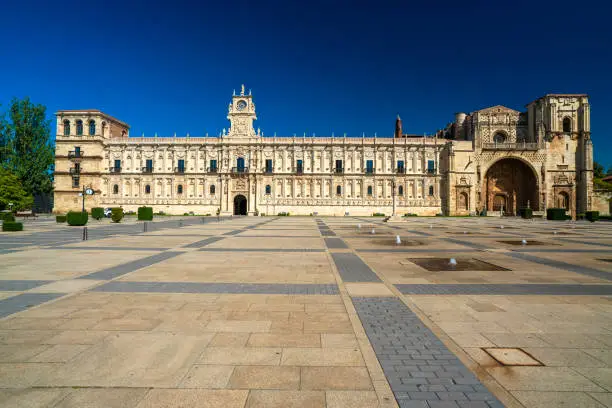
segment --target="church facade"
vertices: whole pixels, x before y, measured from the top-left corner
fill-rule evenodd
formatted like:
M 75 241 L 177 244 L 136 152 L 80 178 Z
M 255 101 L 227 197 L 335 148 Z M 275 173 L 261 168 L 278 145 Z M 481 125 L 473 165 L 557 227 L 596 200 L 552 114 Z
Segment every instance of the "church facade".
M 536 213 L 551 207 L 565 207 L 572 216 L 591 208 L 592 186 L 592 144 L 590 138 L 590 108 L 587 95 L 550 94 L 531 102 L 523 113 L 499 105 L 454 117 L 454 121 L 430 137 L 404 134 L 399 116 L 396 120 L 394 137 L 270 137 L 255 129 L 256 109 L 251 93 L 245 93 L 243 85 L 241 92 L 234 94 L 228 108 L 229 128 L 216 137 L 130 137 L 129 125 L 98 110 L 63 110 L 56 113 L 57 121 L 54 212 L 61 213 L 82 208 L 80 194 L 86 186 L 95 192 L 86 199 L 86 207 L 123 207 L 126 212 L 145 205 L 167 214 L 242 214 L 247 215 L 289 213 L 293 215 L 343 215 L 368 216 L 374 213 L 392 214 L 394 206 L 397 214 L 444 215 L 493 214 L 516 214 L 518 209 L 529 206 Z

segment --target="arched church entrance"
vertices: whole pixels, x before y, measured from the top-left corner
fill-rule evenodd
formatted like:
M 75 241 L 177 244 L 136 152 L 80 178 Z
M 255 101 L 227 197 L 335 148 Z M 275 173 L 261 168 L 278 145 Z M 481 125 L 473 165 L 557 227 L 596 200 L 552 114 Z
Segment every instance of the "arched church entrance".
M 539 209 L 538 194 L 538 187 L 537 178 L 533 170 L 525 163 L 521 160 L 512 158 L 506 158 L 498 161 L 491 166 L 488 170 L 485 177 L 486 205 L 487 210 L 492 211 L 502 211 L 506 214 L 517 214 L 519 209 L 528 206 L 533 209 Z
M 237 195 L 234 199 L 234 215 L 247 215 L 247 200 L 245 196 L 241 195 Z

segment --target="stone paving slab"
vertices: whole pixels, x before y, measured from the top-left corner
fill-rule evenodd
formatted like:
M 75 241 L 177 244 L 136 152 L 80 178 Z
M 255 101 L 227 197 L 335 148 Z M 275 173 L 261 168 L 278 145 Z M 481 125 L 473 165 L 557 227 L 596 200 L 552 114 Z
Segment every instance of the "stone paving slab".
M 512 251 L 507 253 L 507 255 L 518 258 L 545 265 L 550 266 L 569 271 L 588 276 L 608 280 L 612 280 L 612 271 L 604 271 L 596 269 L 555 260 L 535 256 L 530 254 Z
M 219 283 L 181 282 L 137 282 L 115 281 L 97 287 L 91 290 L 98 292 L 140 292 L 163 293 L 220 293 L 243 294 L 280 294 L 297 295 L 301 294 L 306 295 L 335 295 L 339 294 L 337 285 L 333 284 L 291 284 Z
M 201 248 L 209 244 L 219 241 L 223 239 L 223 237 L 208 237 L 208 238 L 195 242 L 182 246 L 185 248 Z
M 25 291 L 50 283 L 54 281 L 46 280 L 0 280 L 0 291 Z
M 199 249 L 199 251 L 208 252 L 279 252 L 292 253 L 307 252 L 316 253 L 325 252 L 325 249 L 309 248 L 220 248 L 216 247 L 212 248 L 208 248 L 204 247 Z
M 479 295 L 579 295 L 602 296 L 612 296 L 612 285 L 589 285 L 567 284 L 396 284 L 397 289 L 403 294 L 420 295 L 464 295 L 468 294 Z
M 400 407 L 470 407 L 501 408 L 503 406 L 470 371 L 421 321 L 409 308 L 398 299 L 384 298 L 353 298 L 356 310 L 397 401 Z
M 153 252 L 161 251 L 165 251 L 171 249 L 166 247 L 129 247 L 115 246 L 111 247 L 101 246 L 48 246 L 43 249 L 56 250 L 54 249 L 65 250 L 90 250 L 103 251 L 155 251 Z
M 109 268 L 86 275 L 78 277 L 80 279 L 109 280 L 134 271 L 163 261 L 177 256 L 182 254 L 184 252 L 178 252 L 165 252 L 140 259 Z
M 59 297 L 64 296 L 64 294 L 60 293 L 26 293 L 0 300 L 0 318 L 22 311 L 34 306 L 41 304 Z
M 343 249 L 348 248 L 348 247 L 344 241 L 340 238 L 325 238 L 324 240 L 327 247 L 327 248 L 332 249 Z
M 332 253 L 331 255 L 343 281 L 348 282 L 381 282 L 380 278 L 374 273 L 370 267 L 366 264 L 356 255 L 352 253 Z

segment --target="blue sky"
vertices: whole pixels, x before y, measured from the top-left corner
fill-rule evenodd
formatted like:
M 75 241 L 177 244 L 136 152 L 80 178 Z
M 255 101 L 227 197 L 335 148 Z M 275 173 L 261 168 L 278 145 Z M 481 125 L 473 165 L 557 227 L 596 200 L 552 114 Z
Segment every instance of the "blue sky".
M 392 135 L 396 113 L 402 116 L 405 132 L 420 134 L 434 131 L 453 119 L 453 113 L 501 104 L 517 110 L 546 93 L 589 93 L 592 106 L 592 131 L 596 160 L 612 167 L 612 150 L 607 123 L 612 107 L 612 32 L 609 21 L 610 7 L 603 2 L 535 1 L 496 2 L 320 1 L 191 1 L 156 2 L 111 0 L 102 2 L 4 2 L 1 10 L 0 41 L 3 59 L 0 65 L 0 101 L 5 107 L 12 97 L 30 96 L 34 102 L 45 104 L 51 113 L 59 109 L 98 108 L 132 125 L 131 135 L 215 134 L 228 125 L 225 115 L 232 91 L 243 83 L 253 91 L 259 119 L 256 123 L 268 135 L 313 134 Z

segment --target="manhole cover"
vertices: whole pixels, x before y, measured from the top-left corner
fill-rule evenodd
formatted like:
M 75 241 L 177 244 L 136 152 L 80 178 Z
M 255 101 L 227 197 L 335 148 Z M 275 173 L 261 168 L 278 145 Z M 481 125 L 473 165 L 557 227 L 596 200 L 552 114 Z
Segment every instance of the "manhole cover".
M 519 348 L 483 348 L 484 351 L 502 365 L 507 366 L 542 366 L 543 364 L 527 353 Z
M 512 245 L 519 246 L 532 246 L 537 245 L 535 246 L 548 245 L 560 245 L 558 244 L 554 244 L 552 243 L 539 241 L 535 240 L 525 239 L 526 243 L 523 243 L 523 240 L 501 240 L 496 242 Z
M 472 258 L 453 258 L 457 263 L 453 265 L 451 262 L 451 258 L 435 258 L 408 258 L 407 260 L 429 271 L 437 272 L 444 271 L 508 271 L 511 269 L 504 268 L 491 263 Z

